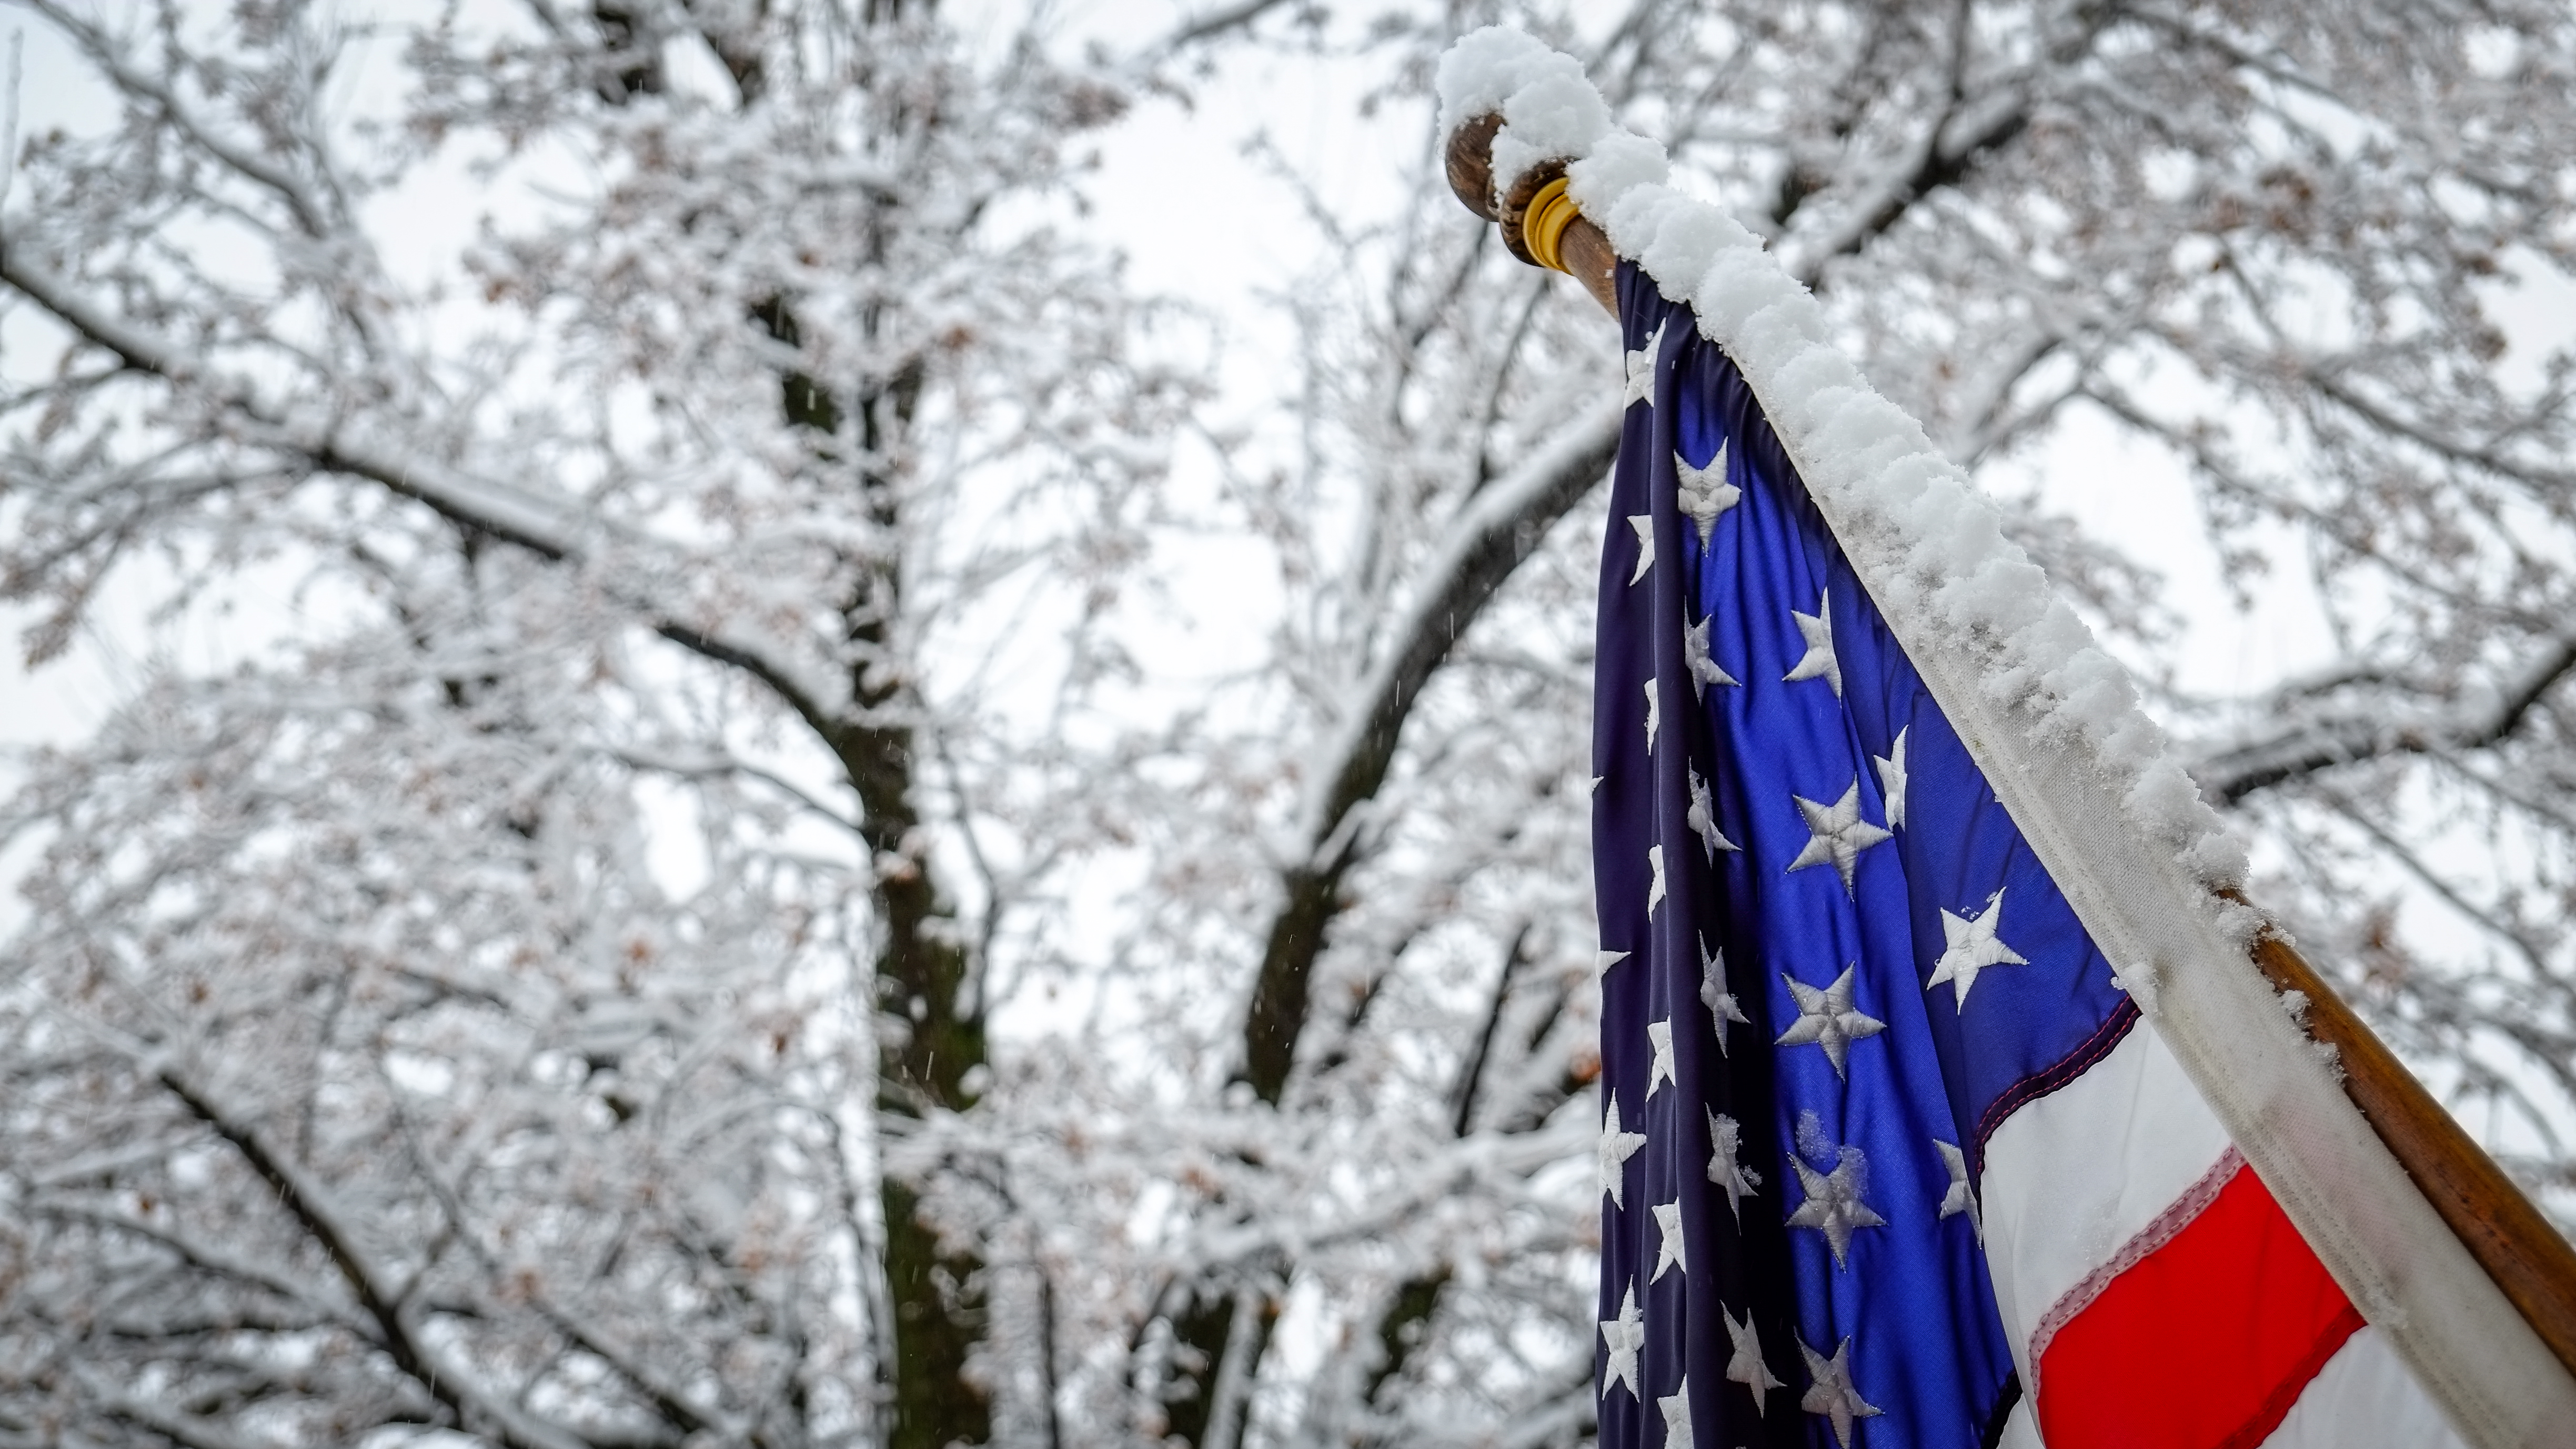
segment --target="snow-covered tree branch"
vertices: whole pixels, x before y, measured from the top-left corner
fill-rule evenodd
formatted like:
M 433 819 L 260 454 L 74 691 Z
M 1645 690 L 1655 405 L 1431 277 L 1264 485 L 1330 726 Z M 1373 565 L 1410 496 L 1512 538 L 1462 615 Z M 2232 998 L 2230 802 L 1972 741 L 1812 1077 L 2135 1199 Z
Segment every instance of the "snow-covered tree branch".
M 4 819 L 28 866 L 0 980 L 0 1444 L 385 1445 L 441 1434 L 519 1445 L 1579 1443 L 1590 1429 L 1594 969 L 1587 849 L 1592 604 L 1623 359 L 1589 299 L 1511 258 L 1448 195 L 1430 134 L 1429 63 L 1463 26 L 1511 18 L 1583 53 L 1618 108 L 1794 264 L 1870 376 L 1989 484 L 2091 464 L 2068 440 L 2119 436 L 2189 480 L 2214 593 L 2301 599 L 2320 642 L 2294 677 L 2216 678 L 2184 652 L 2228 602 L 2170 596 L 2173 540 L 2103 535 L 2062 492 L 2004 499 L 2015 535 L 2135 664 L 2318 964 L 2455 1100 L 2501 1106 L 2506 1157 L 2568 1211 L 2576 1044 L 2570 361 L 2516 302 L 2566 282 L 2576 29 L 2557 5 L 1838 3 L 1402 6 L 1177 2 L 1109 41 L 1048 29 L 1054 8 L 869 0 L 478 0 L 446 10 L 12 1 L 25 25 L 78 56 L 108 121 L 29 135 L 0 205 L 0 574 L 36 665 L 81 653 L 130 601 L 170 640 L 240 632 L 234 649 L 157 652 L 93 738 L 30 759 Z M 1148 220 L 1096 211 L 1090 152 L 1295 71 L 1353 118 L 1384 175 L 1318 175 L 1257 135 L 1226 184 L 1299 199 L 1312 253 L 1257 296 L 1162 298 L 1113 248 Z M 1173 207 L 1226 205 L 1163 177 Z

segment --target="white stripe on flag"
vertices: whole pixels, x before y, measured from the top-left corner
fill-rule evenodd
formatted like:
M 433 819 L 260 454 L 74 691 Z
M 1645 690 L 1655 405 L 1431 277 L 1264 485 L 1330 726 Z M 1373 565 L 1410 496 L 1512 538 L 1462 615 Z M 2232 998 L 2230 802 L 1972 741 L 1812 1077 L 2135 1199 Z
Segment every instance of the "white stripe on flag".
M 2462 1449 L 2462 1442 L 2378 1329 L 2365 1327 L 2354 1334 L 2311 1381 L 2279 1427 L 2264 1442 L 2263 1449 Z
M 2141 1020 L 2110 1053 L 2067 1086 L 2022 1106 L 1990 1136 L 1982 1185 L 1985 1240 L 1998 1302 L 2026 1388 L 2036 1385 L 2030 1355 L 2033 1337 L 2060 1304 L 2200 1183 L 2230 1148 L 2227 1135 L 2149 1023 Z

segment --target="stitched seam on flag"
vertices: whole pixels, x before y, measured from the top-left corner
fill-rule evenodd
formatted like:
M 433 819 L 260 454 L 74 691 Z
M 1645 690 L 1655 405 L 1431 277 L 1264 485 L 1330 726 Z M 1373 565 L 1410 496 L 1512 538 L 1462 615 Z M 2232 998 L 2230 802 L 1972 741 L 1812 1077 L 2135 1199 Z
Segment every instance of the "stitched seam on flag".
M 2210 1206 L 2246 1163 L 2241 1154 L 2231 1144 L 2209 1171 L 2116 1251 L 2113 1256 L 2067 1292 L 2042 1317 L 2031 1338 L 2029 1353 L 2030 1377 L 2029 1396 L 2036 1405 L 2041 1391 L 2042 1362 L 2055 1336 L 2098 1298 L 2114 1281 L 2171 1241 Z
M 2021 1106 L 2067 1086 L 2111 1053 L 2141 1018 L 2135 1000 L 2124 998 L 2114 1012 L 2070 1055 L 2049 1066 L 2015 1081 L 1992 1101 L 1977 1123 L 1973 1145 L 1974 1169 L 1982 1180 L 1989 1138 Z
M 2366 1323 L 2359 1310 L 2347 1302 L 2342 1312 L 2322 1329 L 2316 1341 L 2274 1388 L 2257 1412 L 2215 1449 L 2254 1449 L 2273 1435 L 2326 1364 Z

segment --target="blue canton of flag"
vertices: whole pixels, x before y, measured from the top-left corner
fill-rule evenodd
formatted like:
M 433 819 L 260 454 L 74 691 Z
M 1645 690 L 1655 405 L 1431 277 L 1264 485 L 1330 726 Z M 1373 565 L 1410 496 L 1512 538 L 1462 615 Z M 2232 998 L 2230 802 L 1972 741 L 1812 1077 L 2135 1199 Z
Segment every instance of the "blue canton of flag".
M 1978 1193 L 1985 1137 L 2002 1118 L 2095 1060 L 2136 1023 L 2137 1011 L 2018 832 L 1866 595 L 1735 365 L 1631 263 L 1619 268 L 1630 396 L 1603 559 L 1595 713 L 1595 870 L 1602 957 L 1602 1273 L 1596 1358 L 1601 1443 L 1614 1446 L 1864 1445 L 1983 1449 L 1996 1443 L 2022 1390 L 1983 1247 Z

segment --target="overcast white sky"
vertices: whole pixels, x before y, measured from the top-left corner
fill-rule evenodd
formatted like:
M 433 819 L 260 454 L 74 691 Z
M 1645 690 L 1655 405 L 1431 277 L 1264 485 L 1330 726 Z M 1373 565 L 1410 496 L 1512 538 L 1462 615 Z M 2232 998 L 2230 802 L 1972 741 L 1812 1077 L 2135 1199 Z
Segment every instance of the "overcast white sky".
M 1263 302 L 1318 264 L 1320 243 L 1295 193 L 1246 150 L 1258 134 L 1350 215 L 1382 215 L 1397 197 L 1422 122 L 1419 112 L 1398 107 L 1361 121 L 1348 72 L 1289 56 L 1238 63 L 1189 108 L 1161 99 L 1144 104 L 1100 140 L 1100 168 L 1089 189 L 1100 237 L 1126 253 L 1139 283 L 1189 300 L 1223 319 L 1232 408 L 1246 412 L 1261 395 L 1261 369 L 1291 365 L 1284 328 Z M 2040 454 L 1996 479 L 2006 486 L 2037 487 L 2164 571 L 2195 627 L 2183 658 L 2190 687 L 2230 692 L 2298 667 L 2322 646 L 2322 633 L 2294 587 L 2275 588 L 2256 618 L 2204 604 L 2223 599 L 2213 562 L 2194 534 L 2196 509 L 2181 471 L 2095 420 L 2080 420 Z M 0 652 L 0 747 L 77 740 L 126 692 L 155 648 L 195 666 L 220 665 L 267 631 L 248 618 L 193 636 L 157 635 L 144 618 L 145 594 L 137 590 L 110 600 L 75 655 L 29 676 L 14 646 Z M 450 170 L 379 202 L 388 259 L 402 272 L 422 279 L 443 268 L 497 203 Z M 0 11 L 0 33 L 24 46 L 16 133 L 100 127 L 113 116 L 94 78 L 40 22 Z M 1092 0 L 1066 8 L 1069 29 L 1115 41 L 1149 33 L 1172 13 L 1163 5 Z M 21 320 L 0 333 L 0 369 L 36 366 L 39 332 Z M 2550 310 L 2562 335 L 2576 307 L 2563 295 Z M 0 622 L 14 634 L 23 615 Z

